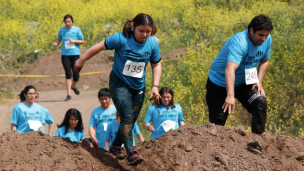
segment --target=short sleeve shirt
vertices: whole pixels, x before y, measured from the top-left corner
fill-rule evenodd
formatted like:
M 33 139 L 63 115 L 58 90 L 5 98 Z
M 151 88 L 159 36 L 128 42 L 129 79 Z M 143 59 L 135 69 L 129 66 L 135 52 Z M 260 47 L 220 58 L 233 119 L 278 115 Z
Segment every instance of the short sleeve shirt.
M 65 135 L 66 128 L 67 127 L 63 126 L 59 128 L 58 128 L 55 134 L 55 136 L 58 136 L 64 138 L 68 138 L 66 137 L 70 138 L 71 141 L 75 142 L 79 142 L 83 140 L 84 139 L 84 135 L 83 132 L 81 132 L 74 130 L 75 131 L 68 130 L 68 131 Z
M 119 32 L 105 39 L 105 44 L 108 50 L 115 50 L 114 57 L 114 62 L 112 66 L 114 73 L 130 88 L 139 90 L 145 86 L 145 81 L 146 67 L 149 62 L 153 63 L 157 63 L 161 60 L 160 51 L 157 41 L 151 36 L 142 43 L 135 42 L 133 32 L 130 38 L 125 37 L 122 32 Z M 141 62 L 145 64 L 143 70 L 143 74 L 142 78 L 138 78 L 130 76 L 124 75 L 123 72 L 125 65 L 127 61 L 135 62 L 137 63 Z M 135 71 L 141 71 L 140 69 Z
M 60 28 L 58 35 L 58 39 L 62 40 L 62 44 L 61 55 L 68 56 L 80 55 L 80 52 L 79 45 L 75 43 L 75 45 L 74 47 L 70 47 L 66 46 L 70 44 L 68 44 L 68 39 L 79 40 L 85 39 L 84 38 L 80 28 L 76 26 L 74 26 L 70 28 L 69 29 L 65 27 Z
M 160 106 L 160 108 L 156 107 L 154 104 L 149 107 L 144 120 L 145 123 L 150 123 L 151 121 L 153 126 L 155 129 L 155 133 L 154 131 L 151 135 L 151 139 L 155 139 L 165 134 L 166 132 L 162 126 L 162 123 L 169 120 L 172 121 L 176 122 L 174 130 L 175 128 L 176 130 L 179 126 L 179 123 L 184 120 L 182 109 L 182 107 L 176 103 L 174 108 L 171 108 L 171 106 L 168 110 L 167 106 L 163 105 Z
M 228 39 L 215 59 L 214 59 L 210 68 L 209 75 L 209 79 L 215 84 L 222 87 L 226 87 L 225 76 L 225 71 L 228 60 L 238 65 L 238 67 L 235 73 L 235 87 L 241 84 L 245 83 L 245 69 L 253 68 L 257 66 L 261 60 L 268 60 L 270 56 L 272 40 L 271 35 L 269 35 L 262 45 L 259 46 L 253 45 L 248 36 L 248 30 L 246 30 L 236 34 Z
M 32 131 L 34 131 L 35 130 L 31 129 L 28 121 L 32 121 L 30 120 L 36 121 L 40 121 L 42 125 L 43 121 L 43 107 L 40 105 L 34 102 L 32 106 L 28 106 L 26 105 L 22 102 L 18 103 L 13 109 L 11 118 L 10 123 L 16 125 L 16 130 L 20 133 L 24 133 Z
M 98 145 L 99 147 L 104 149 L 105 147 L 105 136 L 108 126 L 108 124 L 115 120 L 116 118 L 116 109 L 114 105 L 113 106 L 113 107 L 109 109 L 104 109 L 100 106 L 96 108 L 92 111 L 89 126 L 91 127 L 95 127 L 96 132 L 96 136 L 98 143 Z

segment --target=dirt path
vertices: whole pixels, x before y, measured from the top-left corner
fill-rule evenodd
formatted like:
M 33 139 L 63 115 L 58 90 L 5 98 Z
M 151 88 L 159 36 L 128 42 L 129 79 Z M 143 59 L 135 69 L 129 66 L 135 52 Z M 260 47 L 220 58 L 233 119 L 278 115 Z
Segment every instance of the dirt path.
M 66 90 L 57 90 L 55 91 L 45 91 L 39 93 L 40 97 L 40 104 L 45 107 L 49 110 L 53 118 L 56 125 L 61 123 L 67 110 L 71 108 L 76 108 L 81 112 L 83 120 L 84 128 L 85 128 L 84 133 L 85 137 L 89 136 L 88 132 L 90 116 L 92 110 L 100 105 L 98 100 L 97 95 L 98 90 L 81 90 L 80 96 L 72 95 L 72 100 L 66 103 L 64 100 L 66 96 Z M 9 125 L 12 110 L 15 105 L 19 103 L 19 100 L 14 100 L 8 103 L 0 105 L 0 118 L 1 122 L 0 127 L 0 133 L 10 130 L 10 123 Z M 57 128 L 55 125 L 53 134 L 55 134 Z

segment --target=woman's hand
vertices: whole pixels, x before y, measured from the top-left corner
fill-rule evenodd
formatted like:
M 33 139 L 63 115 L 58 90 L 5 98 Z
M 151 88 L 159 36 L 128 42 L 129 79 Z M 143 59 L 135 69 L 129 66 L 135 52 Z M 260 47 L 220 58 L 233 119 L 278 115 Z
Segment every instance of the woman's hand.
M 159 94 L 158 88 L 154 86 L 153 86 L 151 90 L 150 96 L 150 100 L 154 100 L 158 105 L 160 102 L 161 96 Z
M 148 131 L 153 132 L 155 132 L 155 129 L 152 124 L 151 126 L 150 124 L 149 129 Z
M 79 59 L 75 62 L 73 70 L 74 72 L 78 70 L 76 69 L 79 69 L 79 73 L 80 72 L 84 65 L 84 61 L 81 60 L 81 58 Z
M 55 43 L 54 42 L 52 46 L 55 47 L 59 44 L 56 42 Z
M 75 40 L 71 39 L 68 39 L 69 43 L 75 43 Z

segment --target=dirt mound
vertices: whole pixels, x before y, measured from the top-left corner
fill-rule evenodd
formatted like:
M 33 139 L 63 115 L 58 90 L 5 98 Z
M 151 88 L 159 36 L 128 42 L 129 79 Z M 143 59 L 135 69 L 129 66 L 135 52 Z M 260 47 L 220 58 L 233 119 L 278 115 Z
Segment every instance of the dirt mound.
M 4 77 L 0 77 L 0 83 L 6 79 L 9 79 L 13 86 L 15 90 L 23 89 L 27 85 L 34 85 L 40 91 L 56 90 L 61 89 L 65 89 L 65 83 L 64 70 L 61 61 L 61 51 L 57 50 L 49 53 L 41 57 L 33 63 L 28 65 L 21 73 L 21 75 L 52 75 L 52 77 L 43 77 L 17 78 L 9 77 L 11 78 Z M 80 80 L 77 86 L 82 89 L 86 89 L 90 87 L 99 87 L 108 86 L 109 76 L 112 69 L 113 59 L 113 52 L 109 51 L 105 51 L 98 54 L 86 62 L 84 67 L 81 72 L 82 73 L 104 71 L 101 73 L 89 75 L 84 75 L 80 76 Z M 171 51 L 167 52 L 161 54 L 163 59 L 170 59 L 175 58 L 179 55 L 184 55 L 188 49 L 185 48 L 181 48 L 179 49 L 175 49 Z M 18 71 L 4 70 L 6 71 L 1 70 L 0 74 L 18 74 Z M 88 50 L 85 48 L 81 48 L 81 54 Z M 56 76 L 61 75 L 63 76 Z
M 11 132 L 3 134 L 0 138 L 0 152 L 2 155 L 0 158 L 0 169 L 5 170 L 100 170 L 193 170 L 283 170 L 288 170 L 297 171 L 304 170 L 303 162 L 304 158 L 304 137 L 272 136 L 267 133 L 261 135 L 257 135 L 245 132 L 242 128 L 231 129 L 226 127 L 209 124 L 199 127 L 188 124 L 174 131 L 172 130 L 165 135 L 155 140 L 149 140 L 137 145 L 136 150 L 143 156 L 144 161 L 137 166 L 128 166 L 125 160 L 118 160 L 108 152 L 101 149 L 93 149 L 86 146 L 70 142 L 69 139 L 63 139 L 56 137 L 49 138 L 49 136 L 33 132 L 21 135 Z M 247 144 L 258 141 L 261 146 L 260 153 L 249 150 Z

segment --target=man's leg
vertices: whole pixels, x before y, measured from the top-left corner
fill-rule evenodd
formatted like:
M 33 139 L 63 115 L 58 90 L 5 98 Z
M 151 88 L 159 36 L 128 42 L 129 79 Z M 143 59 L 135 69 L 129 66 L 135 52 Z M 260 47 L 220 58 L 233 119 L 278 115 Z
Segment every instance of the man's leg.
M 207 88 L 206 99 L 208 107 L 209 113 L 209 121 L 217 125 L 222 125 L 224 126 L 228 116 L 228 109 L 224 114 L 222 107 L 224 105 L 227 94 L 226 89 L 227 88 L 218 86 L 210 81 L 208 77 L 207 86 L 206 85 Z
M 257 89 L 252 90 L 252 85 L 250 85 L 242 84 L 235 89 L 235 93 L 236 97 L 247 110 L 248 112 L 252 114 L 251 126 L 252 132 L 252 133 L 261 134 L 265 131 L 265 127 L 267 115 L 267 105 L 266 98 L 256 94 L 257 93 Z

